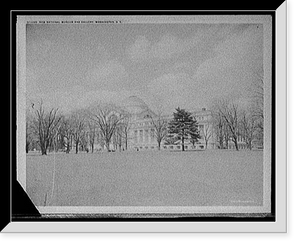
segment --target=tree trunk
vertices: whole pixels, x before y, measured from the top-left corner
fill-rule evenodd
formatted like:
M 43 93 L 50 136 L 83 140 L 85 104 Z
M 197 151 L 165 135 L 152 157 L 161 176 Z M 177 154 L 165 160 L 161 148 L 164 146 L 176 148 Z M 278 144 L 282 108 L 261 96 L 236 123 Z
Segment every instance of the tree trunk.
M 44 141 L 40 142 L 40 147 L 42 155 L 47 155 L 47 148 L 46 143 L 47 142 Z
M 252 142 L 251 144 L 252 140 L 249 140 L 248 145 L 249 150 L 252 150 Z
M 110 145 L 109 141 L 106 141 L 105 146 L 106 144 L 107 152 L 111 151 L 110 150 L 109 145 Z
M 235 136 L 233 140 L 234 140 L 235 147 L 237 151 L 239 150 L 238 145 L 237 138 Z
M 223 139 L 224 138 L 220 136 L 219 139 L 219 141 L 220 149 L 224 149 Z
M 227 138 L 225 141 L 225 149 L 229 149 L 229 140 Z
M 94 144 L 92 144 L 91 147 L 91 151 L 93 154 L 94 150 Z
M 66 147 L 66 153 L 67 155 L 70 151 L 70 147 L 69 140 Z
M 47 153 L 46 149 L 42 148 L 41 151 L 42 155 L 47 155 Z
M 79 142 L 76 142 L 75 145 L 75 152 L 77 155 L 78 151 L 78 146 Z
M 185 149 L 184 146 L 185 148 L 184 143 L 184 137 L 182 135 L 182 151 L 185 151 Z

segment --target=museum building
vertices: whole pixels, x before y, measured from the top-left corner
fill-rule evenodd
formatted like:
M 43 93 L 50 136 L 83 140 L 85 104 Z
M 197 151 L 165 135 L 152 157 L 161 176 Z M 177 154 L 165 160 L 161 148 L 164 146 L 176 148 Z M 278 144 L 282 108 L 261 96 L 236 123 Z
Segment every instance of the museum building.
M 131 96 L 122 102 L 124 108 L 129 112 L 131 116 L 130 121 L 130 129 L 128 143 L 128 149 L 137 151 L 144 150 L 154 150 L 158 148 L 158 145 L 155 134 L 155 128 L 153 123 L 157 121 L 158 117 L 146 104 L 143 100 L 135 96 Z M 185 149 L 209 149 L 216 148 L 213 133 L 212 118 L 211 111 L 202 108 L 201 110 L 194 111 L 190 111 L 197 121 L 199 129 L 200 135 L 200 139 L 193 145 L 189 140 L 185 141 Z M 161 146 L 161 150 L 181 150 L 181 143 L 176 142 L 172 144 L 162 141 Z M 174 118 L 172 114 L 168 115 L 162 115 L 159 119 L 167 122 Z

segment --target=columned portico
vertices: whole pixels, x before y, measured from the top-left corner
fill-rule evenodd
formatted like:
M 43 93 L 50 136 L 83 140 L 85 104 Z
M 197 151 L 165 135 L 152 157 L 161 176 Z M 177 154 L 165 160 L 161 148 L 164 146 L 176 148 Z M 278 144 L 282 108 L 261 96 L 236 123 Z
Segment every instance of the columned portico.
M 149 143 L 149 129 L 145 129 L 147 130 L 144 130 L 144 139 L 145 141 L 143 142 L 148 143 Z
M 138 143 L 143 143 L 143 130 L 139 130 L 139 139 Z
M 125 107 L 131 115 L 131 120 L 130 132 L 129 136 L 131 137 L 128 142 L 129 149 L 136 150 L 153 150 L 157 149 L 158 145 L 156 138 L 155 129 L 153 124 L 158 119 L 154 112 L 150 110 L 146 104 L 140 99 L 134 96 L 132 96 L 124 103 Z M 188 149 L 191 148 L 191 149 L 196 148 L 204 149 L 206 145 L 204 141 L 204 134 L 212 134 L 211 111 L 204 109 L 200 109 L 200 110 L 192 112 L 199 125 L 199 130 L 201 133 L 201 137 L 195 146 L 194 146 L 189 142 L 186 143 Z M 165 149 L 166 150 L 179 149 L 176 142 L 173 147 L 170 144 L 166 145 L 163 140 L 161 143 L 161 150 Z M 215 142 L 213 135 L 211 136 L 207 145 L 209 149 Z M 172 114 L 163 116 L 166 121 L 172 120 Z

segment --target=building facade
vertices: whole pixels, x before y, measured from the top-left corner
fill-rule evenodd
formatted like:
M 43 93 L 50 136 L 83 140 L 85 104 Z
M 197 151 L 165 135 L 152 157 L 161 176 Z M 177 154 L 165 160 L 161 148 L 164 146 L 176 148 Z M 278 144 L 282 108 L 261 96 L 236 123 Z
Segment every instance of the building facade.
M 158 143 L 156 135 L 156 130 L 154 125 L 156 121 L 161 120 L 155 116 L 153 117 L 148 117 L 136 119 L 131 122 L 130 137 L 129 148 L 133 150 L 154 150 L 158 148 Z M 206 111 L 201 112 L 192 112 L 198 123 L 199 130 L 200 134 L 200 138 L 197 142 L 193 144 L 187 140 L 185 142 L 185 149 L 196 149 L 215 148 L 215 144 L 213 140 L 213 132 L 212 125 L 210 121 L 210 112 Z M 161 145 L 161 150 L 181 150 L 181 142 L 179 141 L 170 144 L 167 140 L 162 140 Z M 166 115 L 162 117 L 165 122 L 169 122 L 173 117 L 170 115 Z
M 155 124 L 160 121 L 164 121 L 166 123 L 172 120 L 173 115 L 162 115 L 158 116 L 151 110 L 147 106 L 142 100 L 134 96 L 129 98 L 125 101 L 124 106 L 131 115 L 129 136 L 128 143 L 128 149 L 131 150 L 141 151 L 142 150 L 154 150 L 158 149 L 158 144 Z M 210 111 L 205 108 L 201 108 L 203 109 L 195 111 L 190 111 L 197 121 L 199 129 L 200 138 L 197 142 L 193 144 L 188 140 L 185 141 L 185 149 L 212 149 L 216 147 L 215 144 L 213 133 L 212 116 Z M 181 142 L 179 141 L 172 143 L 168 142 L 167 139 L 161 141 L 160 150 L 181 150 Z
M 122 139 L 122 145 L 117 139 L 113 138 L 109 149 L 114 151 L 121 150 L 135 151 L 158 150 L 156 149 L 165 150 L 182 151 L 182 144 L 180 140 L 173 142 L 168 141 L 168 138 L 165 138 L 161 141 L 160 148 L 157 139 L 155 124 L 159 121 L 164 121 L 166 124 L 174 118 L 172 114 L 159 116 L 150 109 L 143 100 L 135 96 L 132 96 L 121 102 L 123 110 L 127 112 L 130 117 L 128 124 L 128 132 L 126 140 Z M 185 150 L 195 150 L 216 149 L 220 148 L 217 140 L 217 136 L 214 130 L 212 112 L 204 108 L 197 110 L 191 110 L 187 109 L 197 121 L 200 137 L 196 142 L 192 143 L 189 139 L 185 140 L 184 146 Z M 105 150 L 104 144 L 99 133 L 97 139 L 95 142 L 95 150 Z M 246 149 L 246 144 L 240 135 L 238 138 L 238 143 L 239 149 Z M 229 140 L 226 145 L 228 149 L 235 149 L 234 143 L 230 140 Z

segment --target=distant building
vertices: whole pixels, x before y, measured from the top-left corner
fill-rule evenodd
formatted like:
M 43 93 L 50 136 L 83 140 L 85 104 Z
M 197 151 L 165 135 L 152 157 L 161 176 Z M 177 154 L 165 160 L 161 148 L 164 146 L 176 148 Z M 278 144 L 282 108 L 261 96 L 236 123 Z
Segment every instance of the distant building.
M 130 126 L 130 130 L 128 148 L 132 150 L 155 150 L 158 146 L 155 135 L 155 129 L 153 123 L 158 120 L 158 116 L 151 110 L 148 107 L 141 99 L 135 96 L 132 96 L 124 101 L 123 105 L 126 110 L 131 114 Z M 193 115 L 197 121 L 199 126 L 200 138 L 194 145 L 189 141 L 185 141 L 185 149 L 203 149 L 207 148 L 211 149 L 216 147 L 215 142 L 213 136 L 213 129 L 211 115 L 211 111 L 202 108 L 201 110 L 195 111 L 190 111 Z M 162 141 L 161 150 L 181 150 L 181 143 L 177 142 L 172 144 Z M 172 114 L 168 115 L 163 115 L 162 118 L 168 122 L 173 118 Z M 210 135 L 206 146 L 205 134 Z
M 126 119 L 127 130 L 126 135 L 126 139 L 117 132 L 113 135 L 109 148 L 112 151 L 116 151 L 129 150 L 133 151 L 156 150 L 158 149 L 158 143 L 156 137 L 155 123 L 159 120 L 163 120 L 167 123 L 173 119 L 173 114 L 163 115 L 158 116 L 156 113 L 151 110 L 143 100 L 135 96 L 132 96 L 121 102 L 121 114 L 129 115 Z M 197 122 L 200 138 L 194 142 L 187 138 L 184 143 L 185 150 L 193 150 L 216 149 L 221 148 L 217 140 L 217 135 L 214 128 L 213 122 L 212 111 L 202 108 L 198 110 L 185 109 L 190 112 Z M 161 141 L 160 148 L 162 150 L 182 150 L 182 144 L 180 139 L 171 139 L 167 137 Z M 105 144 L 99 129 L 96 129 L 94 147 L 94 151 L 101 151 L 106 150 Z M 240 133 L 238 137 L 238 149 L 246 149 L 246 144 Z M 66 147 L 61 144 L 63 137 L 62 139 L 58 133 L 55 140 L 60 149 L 65 151 Z M 235 149 L 234 143 L 229 139 L 227 143 L 223 142 L 223 147 L 230 149 Z M 86 132 L 86 145 L 82 145 L 82 151 L 89 149 L 89 134 Z M 31 150 L 39 150 L 38 139 L 36 139 L 31 145 Z M 261 149 L 262 144 L 255 139 L 252 142 L 254 148 Z M 71 135 L 70 142 L 70 149 L 71 153 L 74 146 L 74 142 Z M 49 149 L 54 148 L 52 144 Z

